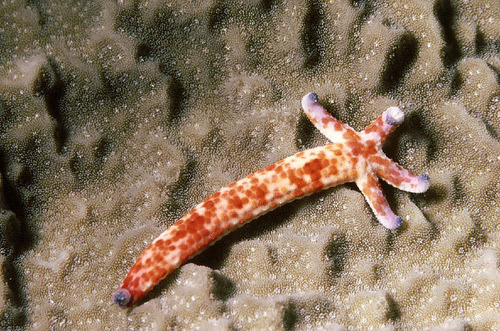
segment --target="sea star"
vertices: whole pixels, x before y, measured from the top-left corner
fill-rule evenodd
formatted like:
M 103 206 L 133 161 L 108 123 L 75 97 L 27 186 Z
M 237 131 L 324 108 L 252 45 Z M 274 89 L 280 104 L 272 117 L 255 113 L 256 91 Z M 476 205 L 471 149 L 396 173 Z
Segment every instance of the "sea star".
M 318 102 L 316 93 L 309 93 L 302 98 L 302 106 L 309 119 L 333 143 L 303 151 L 275 163 L 233 183 L 210 196 L 171 226 L 149 245 L 132 267 L 124 280 L 113 296 L 113 301 L 122 307 L 129 307 L 135 304 L 161 280 L 187 260 L 205 249 L 230 231 L 283 204 L 318 191 L 347 182 L 355 182 L 365 197 L 379 222 L 388 229 L 395 229 L 401 225 L 403 219 L 395 215 L 384 196 L 377 177 L 402 190 L 417 193 L 425 192 L 429 186 L 429 177 L 425 175 L 416 176 L 397 164 L 383 153 L 381 145 L 386 138 L 403 120 L 405 114 L 397 107 L 390 107 L 362 132 L 357 132 L 347 125 L 331 116 Z

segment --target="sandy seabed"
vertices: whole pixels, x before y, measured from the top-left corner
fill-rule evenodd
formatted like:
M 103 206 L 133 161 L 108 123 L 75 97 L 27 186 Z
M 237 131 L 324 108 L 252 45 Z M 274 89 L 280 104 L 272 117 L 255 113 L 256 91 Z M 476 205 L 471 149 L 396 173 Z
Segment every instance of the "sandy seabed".
M 13 1 L 1 3 L 0 18 L 0 328 L 40 330 L 251 330 L 313 330 L 376 329 L 491 330 L 500 328 L 500 2 L 494 0 L 378 1 L 102 1 Z M 126 311 L 114 305 L 110 297 L 142 250 L 160 233 L 207 196 L 239 178 L 304 149 L 324 144 L 328 141 L 311 125 L 300 109 L 301 96 L 315 90 L 322 104 L 335 116 L 360 131 L 389 106 L 398 105 L 407 117 L 384 145 L 386 154 L 414 173 L 429 173 L 432 185 L 426 194 L 409 194 L 385 185 L 384 190 L 392 207 L 405 221 L 397 231 L 389 231 L 379 225 L 355 185 L 342 185 L 285 205 L 233 232 L 163 280 L 139 305 Z

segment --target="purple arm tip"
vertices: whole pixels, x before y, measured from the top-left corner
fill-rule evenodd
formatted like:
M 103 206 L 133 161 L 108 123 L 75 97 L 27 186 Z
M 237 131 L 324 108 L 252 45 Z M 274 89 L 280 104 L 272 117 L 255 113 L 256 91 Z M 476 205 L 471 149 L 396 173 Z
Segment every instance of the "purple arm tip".
M 396 220 L 396 227 L 395 225 L 394 229 L 398 228 L 402 225 L 403 221 L 402 217 L 397 217 Z
M 318 95 L 315 93 L 312 92 L 307 94 L 302 98 L 302 106 L 304 109 L 308 109 L 312 107 L 314 104 L 318 103 Z
M 126 307 L 130 301 L 131 297 L 131 296 L 130 292 L 126 289 L 122 289 L 124 288 L 117 290 L 113 295 L 113 301 L 121 307 Z
M 397 125 L 401 123 L 404 119 L 404 113 L 397 107 L 389 107 L 386 111 L 386 122 L 390 125 Z

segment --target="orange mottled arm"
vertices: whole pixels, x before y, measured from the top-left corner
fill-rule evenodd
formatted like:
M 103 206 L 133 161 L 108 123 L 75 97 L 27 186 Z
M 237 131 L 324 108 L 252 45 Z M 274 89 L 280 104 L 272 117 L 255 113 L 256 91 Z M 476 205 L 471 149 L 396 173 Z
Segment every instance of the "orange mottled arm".
M 342 151 L 331 146 L 324 146 L 298 153 L 244 178 L 224 188 L 206 199 L 165 231 L 147 247 L 132 267 L 115 296 L 115 301 L 122 306 L 128 306 L 134 304 L 162 279 L 184 262 L 209 246 L 228 232 L 261 215 L 287 202 L 325 188 L 354 179 L 352 168 L 345 162 L 337 161 Z

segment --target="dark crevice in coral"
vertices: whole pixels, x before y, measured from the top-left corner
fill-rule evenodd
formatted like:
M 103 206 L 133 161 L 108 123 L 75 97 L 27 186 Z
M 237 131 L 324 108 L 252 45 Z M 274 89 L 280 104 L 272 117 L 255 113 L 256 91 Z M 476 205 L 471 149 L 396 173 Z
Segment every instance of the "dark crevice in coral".
M 56 74 L 49 63 L 49 64 L 41 67 L 39 72 L 33 83 L 33 90 L 36 96 L 47 96 L 54 88 L 57 82 Z
M 389 158 L 395 160 L 397 155 L 397 148 L 398 144 L 400 141 L 400 132 L 406 132 L 405 128 L 401 126 L 406 126 L 408 118 L 405 119 L 405 120 L 396 131 L 389 135 L 382 145 L 385 155 Z
M 97 168 L 101 169 L 105 161 L 106 156 L 110 154 L 112 151 L 112 143 L 105 137 L 101 137 L 97 142 L 93 151 L 93 156 L 95 160 L 99 163 L 99 167 Z
M 261 3 L 261 7 L 265 13 L 269 13 L 270 12 L 275 8 L 282 4 L 282 0 L 262 0 Z
M 291 330 L 295 330 L 297 324 L 299 320 L 299 313 L 295 303 L 291 302 L 289 302 L 285 308 L 283 314 L 283 328 L 288 331 Z
M 267 257 L 270 262 L 272 267 L 275 267 L 279 265 L 280 259 L 278 252 L 277 247 L 271 244 L 266 244 L 267 253 Z
M 154 60 L 160 64 L 160 71 L 176 80 L 183 88 L 184 95 L 195 95 L 199 88 L 200 81 L 195 77 L 202 67 L 206 75 L 211 78 L 206 83 L 215 86 L 223 79 L 222 67 L 225 65 L 224 56 L 218 56 L 226 52 L 223 41 L 215 34 L 216 29 L 221 29 L 226 23 L 224 18 L 226 15 L 224 7 L 217 2 L 212 8 L 212 13 L 207 13 L 202 20 L 203 24 L 199 24 L 194 16 L 188 15 L 179 15 L 174 9 L 163 6 L 156 8 L 147 18 L 143 18 L 141 12 L 134 7 L 119 11 L 115 22 L 117 30 L 126 33 L 139 42 L 136 54 L 136 61 Z M 206 47 L 202 45 L 206 41 L 214 49 L 218 49 L 215 53 L 200 57 L 201 63 L 190 63 L 187 59 L 198 56 L 192 50 Z M 188 39 L 193 46 L 186 47 Z M 253 57 L 256 54 L 248 54 Z M 258 47 L 257 52 L 262 49 Z
M 45 2 L 41 1 L 28 0 L 27 3 L 29 7 L 33 8 L 37 12 L 38 16 L 38 24 L 43 28 L 44 28 L 49 18 L 44 7 L 44 3 Z
M 499 86 L 500 84 L 500 70 L 499 70 L 493 66 L 491 64 L 487 63 L 488 67 L 496 74 L 496 79 Z M 500 50 L 497 52 L 500 53 Z
M 17 263 L 15 260 L 15 246 L 18 239 L 18 234 L 21 230 L 19 220 L 13 212 L 5 209 L 0 209 L 0 253 L 6 258 L 0 266 L 2 269 L 0 273 L 2 276 L 0 283 L 7 285 L 4 289 L 5 297 L 4 296 L 6 306 L 3 310 L 3 315 L 0 315 L 0 329 L 7 329 L 18 325 L 25 325 L 27 316 L 23 304 L 23 299 L 18 290 L 21 286 L 18 278 L 18 269 L 15 267 Z M 4 200 L 2 196 L 2 204 Z M 8 206 L 1 206 L 4 208 Z
M 475 43 L 476 49 L 476 54 L 480 56 L 483 54 L 487 45 L 484 34 L 477 28 L 476 29 Z
M 135 55 L 135 60 L 138 62 L 144 62 L 151 59 L 151 55 L 152 51 L 151 46 L 144 42 L 141 42 L 137 45 Z
M 378 88 L 381 94 L 386 94 L 391 92 L 399 86 L 407 73 L 415 62 L 416 61 L 419 49 L 419 45 L 417 40 L 412 33 L 407 32 L 402 35 L 394 45 L 391 51 L 387 54 L 383 72 L 382 72 Z
M 346 261 L 346 254 L 348 250 L 347 241 L 344 236 L 340 235 L 342 236 L 337 236 L 330 241 L 327 245 L 325 254 L 329 261 L 331 266 L 329 270 L 330 276 L 335 278 L 340 277 L 344 269 Z
M 438 148 L 438 144 L 436 136 L 427 136 L 429 137 L 426 154 L 426 159 L 428 162 L 435 161 L 438 157 L 440 154 L 440 152 Z
M 401 311 L 398 304 L 397 303 L 388 293 L 386 296 L 386 300 L 388 304 L 388 310 L 386 316 L 386 318 L 394 322 L 400 318 L 401 316 Z
M 60 154 L 66 142 L 68 135 L 65 125 L 65 121 L 62 114 L 62 109 L 63 105 L 61 101 L 66 93 L 66 89 L 60 77 L 61 77 L 58 66 L 55 60 L 49 57 L 47 66 L 43 66 L 34 84 L 34 88 L 35 94 L 42 96 L 45 101 L 47 111 L 54 120 L 55 121 L 54 134 L 54 140 L 56 147 L 56 152 Z
M 105 101 L 109 104 L 118 104 L 123 102 L 124 93 L 126 95 L 130 87 L 129 83 L 130 83 L 129 77 L 134 75 L 135 73 L 127 71 L 117 72 L 109 69 L 104 66 L 100 68 L 96 75 L 98 77 L 102 87 L 98 92 L 97 98 L 101 98 L 101 100 Z M 131 75 L 124 79 L 124 76 L 130 75 Z
M 16 116 L 14 116 L 15 111 L 13 107 L 12 107 L 10 103 L 0 96 L 0 134 L 2 134 L 7 131 L 9 127 L 11 127 L 16 118 Z
M 70 158 L 68 162 L 70 171 L 74 174 L 77 179 L 79 178 L 78 173 L 79 175 L 79 163 L 77 155 L 75 154 Z
M 462 204 L 466 197 L 466 193 L 464 189 L 464 185 L 461 180 L 459 176 L 454 176 L 453 181 L 453 187 L 452 198 L 454 202 L 458 205 Z
M 116 100 L 117 96 L 121 95 L 123 93 L 119 93 L 120 89 L 119 82 L 117 85 L 117 81 L 113 79 L 112 74 L 111 72 L 107 72 L 106 68 L 98 73 L 100 80 L 102 84 L 102 89 L 100 92 L 104 95 L 105 95 L 109 102 L 113 102 Z
M 446 185 L 435 185 L 433 184 L 425 194 L 426 201 L 430 204 L 437 204 L 441 203 L 446 200 L 446 199 L 449 195 L 449 191 Z
M 462 55 L 457 37 L 457 33 L 454 29 L 454 23 L 456 20 L 456 9 L 451 0 L 437 0 L 434 6 L 434 13 L 441 27 L 441 32 L 444 43 L 442 54 L 443 63 L 445 67 L 449 67 L 455 64 L 459 60 Z
M 179 175 L 179 179 L 175 183 L 168 187 L 168 196 L 171 197 L 167 206 L 166 205 L 166 209 L 170 215 L 178 215 L 180 219 L 180 217 L 184 214 L 186 210 L 185 201 L 189 201 L 187 196 L 193 183 L 194 178 L 199 171 L 198 163 L 193 153 L 185 150 L 183 154 L 186 156 L 186 164 L 182 169 Z
M 9 246 L 5 251 L 6 255 L 6 260 L 4 266 L 5 282 L 10 290 L 9 301 L 13 306 L 8 311 L 9 316 L 0 322 L 0 326 L 6 323 L 15 325 L 17 327 L 24 327 L 28 322 L 27 295 L 23 284 L 24 280 L 24 271 L 21 267 L 21 263 L 23 254 L 34 246 L 35 242 L 35 231 L 32 225 L 28 223 L 28 218 L 25 212 L 27 205 L 33 204 L 29 198 L 24 197 L 20 190 L 27 188 L 19 185 L 31 182 L 27 171 L 16 179 L 9 175 L 9 167 L 6 161 L 6 157 L 2 154 L 0 157 L 0 173 L 4 175 L 3 180 L 3 196 L 6 209 L 10 210 L 13 214 L 6 217 L 15 217 L 6 221 L 10 223 L 10 228 L 17 230 L 8 234 L 8 229 L 2 228 L 2 236 L 12 236 L 4 239 L 8 240 Z
M 125 8 L 117 12 L 117 16 L 115 22 L 115 30 L 131 33 L 133 35 L 138 36 L 141 28 L 145 26 L 144 22 L 143 22 L 141 14 L 138 8 L 139 2 L 133 2 L 131 6 Z
M 497 132 L 496 128 L 491 124 L 487 122 L 487 121 L 483 119 L 482 121 L 488 133 L 493 139 L 497 141 L 500 140 L 500 132 Z
M 353 182 L 348 182 L 343 184 L 342 185 L 346 188 L 347 188 L 352 191 L 355 191 L 360 192 L 358 186 Z
M 464 239 L 457 243 L 456 247 L 455 247 L 458 254 L 464 254 L 468 253 L 472 250 L 476 250 L 486 243 L 488 239 L 488 236 L 486 232 L 481 226 L 481 222 L 480 217 L 476 217 L 475 215 L 471 215 L 473 226 L 472 230 L 470 231 Z M 483 217 L 483 215 L 480 216 Z
M 185 109 L 184 104 L 188 97 L 187 95 L 187 91 L 180 80 L 174 76 L 172 76 L 172 80 L 168 90 L 168 96 L 170 97 L 171 101 L 168 114 L 167 121 L 171 124 L 177 124 L 181 121 L 185 114 L 184 113 Z
M 152 52 L 153 56 L 160 59 L 166 63 L 172 60 L 179 60 L 175 58 L 181 54 L 177 51 L 183 51 L 175 48 L 180 45 L 187 38 L 192 37 L 191 29 L 193 18 L 185 20 L 180 19 L 171 9 L 163 7 L 157 10 L 144 22 L 139 12 L 131 11 L 131 16 L 127 17 L 127 21 L 122 25 L 125 32 L 129 33 L 134 38 L 138 38 L 152 47 Z M 168 45 L 173 48 L 168 52 L 161 48 L 164 45 Z
M 23 179 L 19 180 L 18 177 L 14 180 L 5 176 L 3 183 L 4 200 L 9 210 L 12 210 L 18 219 L 20 224 L 20 229 L 18 235 L 18 240 L 15 241 L 14 254 L 18 255 L 32 247 L 35 242 L 35 236 L 30 230 L 30 226 L 27 222 L 25 211 L 27 206 L 30 202 L 30 198 L 23 197 L 22 193 L 19 191 L 22 189 L 27 191 L 29 188 L 20 186 L 20 181 L 22 184 Z M 0 159 L 0 172 L 3 174 L 9 173 L 3 158 Z
M 369 1 L 363 0 L 361 1 L 351 1 L 351 5 L 358 10 L 358 14 L 356 20 L 352 23 L 354 23 L 352 30 L 353 33 L 356 33 L 353 31 L 359 32 L 360 29 L 364 22 L 366 22 L 369 17 L 373 14 L 374 9 L 372 5 Z M 355 27 L 360 27 L 356 29 Z
M 234 294 L 236 290 L 236 286 L 233 281 L 226 277 L 218 271 L 212 271 L 211 273 L 212 283 L 212 287 L 211 291 L 214 296 L 216 300 L 226 301 Z
M 314 0 L 309 2 L 306 14 L 302 26 L 301 38 L 302 46 L 305 56 L 304 67 L 307 69 L 314 69 L 321 61 L 325 52 L 325 40 L 324 36 L 326 33 L 324 26 L 324 21 L 325 17 L 324 10 L 319 1 Z
M 428 196 L 428 192 L 432 190 L 432 186 L 427 192 L 423 193 L 416 193 L 410 195 L 410 200 L 418 207 L 429 227 L 428 233 L 430 240 L 435 240 L 439 238 L 440 234 L 440 229 L 435 221 L 433 221 L 433 218 L 428 215 L 423 209 L 422 211 L 422 206 L 427 206 L 429 202 Z M 402 230 L 401 232 L 405 231 L 406 227 L 408 226 L 406 222 L 403 222 Z
M 164 74 L 170 78 L 170 84 L 167 92 L 171 102 L 170 101 L 169 110 L 166 117 L 166 125 L 171 126 L 177 124 L 181 121 L 184 116 L 185 104 L 186 100 L 189 98 L 188 91 L 184 86 L 183 82 L 179 74 L 171 67 L 162 61 L 159 65 L 159 71 Z
M 360 7 L 365 6 L 370 3 L 366 0 L 351 0 L 349 1 L 351 5 L 351 6 L 356 8 Z
M 395 239 L 395 238 L 398 234 L 402 232 L 405 226 L 403 222 L 403 226 L 401 226 L 398 228 L 394 230 L 390 230 L 387 232 L 386 241 L 386 250 L 388 251 L 392 251 L 394 247 Z M 374 219 L 376 219 L 375 215 L 374 217 L 373 215 Z
M 19 187 L 24 187 L 26 188 L 33 180 L 33 176 L 28 167 L 24 166 L 26 167 L 22 167 L 22 168 L 18 175 L 17 174 L 16 185 Z
M 73 150 L 73 153 L 69 160 L 69 167 L 72 173 L 74 174 L 78 187 L 82 188 L 90 182 L 92 181 L 99 180 L 101 176 L 100 172 L 105 162 L 106 157 L 111 151 L 111 143 L 106 137 L 102 137 L 92 145 L 90 155 L 87 155 L 88 152 L 81 152 L 77 150 Z
M 228 11 L 226 5 L 222 2 L 224 1 L 218 1 L 209 12 L 208 27 L 210 30 L 214 31 L 218 31 L 224 27 L 224 22 L 228 15 Z
M 5 209 L 6 206 L 2 206 L 0 210 L 0 231 L 1 235 L 0 238 L 0 254 L 7 256 L 11 256 L 13 252 L 14 248 L 13 247 L 17 238 L 17 234 L 20 230 L 20 225 L 19 221 L 16 216 L 12 211 Z M 2 191 L 2 205 L 4 200 Z
M 461 73 L 458 71 L 456 71 L 450 83 L 450 95 L 452 96 L 456 95 L 461 88 L 464 82 Z
M 10 291 L 7 296 L 8 303 L 10 306 L 5 310 L 6 316 L 1 316 L 0 321 L 0 328 L 6 330 L 23 329 L 28 324 L 29 318 L 27 304 L 26 299 L 25 301 L 26 295 L 22 281 L 22 270 L 16 265 L 20 264 L 19 259 L 11 259 L 8 256 L 3 266 L 4 280 Z

